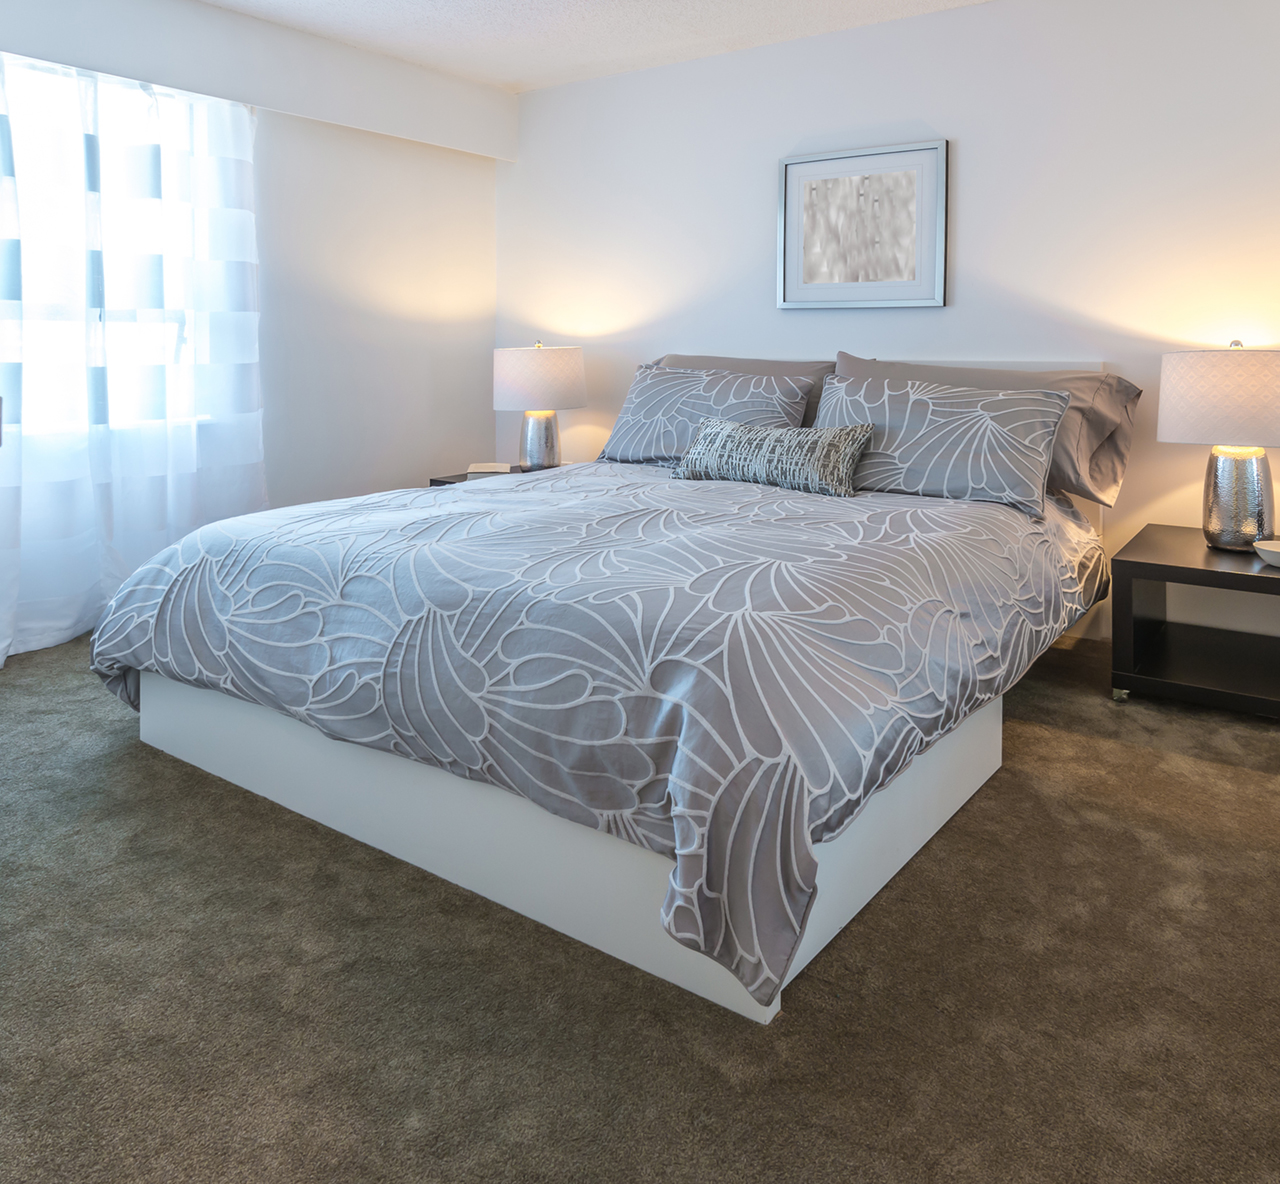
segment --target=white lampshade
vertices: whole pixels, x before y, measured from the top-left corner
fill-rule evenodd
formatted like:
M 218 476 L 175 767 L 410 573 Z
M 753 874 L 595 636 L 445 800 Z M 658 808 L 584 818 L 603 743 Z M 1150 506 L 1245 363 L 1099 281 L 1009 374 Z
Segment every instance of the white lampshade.
M 581 347 L 539 347 L 494 349 L 494 386 L 493 405 L 495 410 L 552 411 L 585 406 L 587 402 L 583 356 Z
M 1280 447 L 1280 350 L 1233 349 L 1189 351 L 1163 354 L 1156 439 L 1161 442 L 1250 447 Z

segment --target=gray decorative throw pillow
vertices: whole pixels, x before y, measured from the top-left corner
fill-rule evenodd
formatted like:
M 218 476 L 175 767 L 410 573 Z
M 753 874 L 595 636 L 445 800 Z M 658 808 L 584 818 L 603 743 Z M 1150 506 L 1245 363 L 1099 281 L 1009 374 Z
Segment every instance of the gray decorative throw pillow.
M 832 496 L 850 496 L 856 492 L 853 479 L 858 460 L 872 433 L 871 426 L 864 424 L 832 428 L 766 428 L 710 419 L 702 421 L 694 440 L 673 472 L 673 477 L 696 480 L 725 480 L 761 484 Z
M 1056 434 L 1070 397 L 1062 391 L 985 391 L 916 381 L 857 379 L 827 378 L 819 405 L 818 428 L 870 423 L 873 431 L 854 478 L 857 488 L 1008 504 L 1042 518 L 1046 484 Z
M 795 427 L 800 424 L 813 382 L 807 378 L 746 375 L 718 370 L 688 370 L 640 365 L 600 459 L 634 463 L 671 464 L 682 458 L 703 420 L 713 418 L 765 427 Z

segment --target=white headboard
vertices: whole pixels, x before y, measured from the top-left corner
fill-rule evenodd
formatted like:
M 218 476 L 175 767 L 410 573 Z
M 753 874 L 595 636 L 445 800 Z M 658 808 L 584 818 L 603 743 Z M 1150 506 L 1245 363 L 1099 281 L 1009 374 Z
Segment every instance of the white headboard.
M 918 358 L 896 358 L 878 360 L 893 363 L 917 363 L 924 365 L 963 367 L 983 369 L 1024 370 L 1049 370 L 1106 371 L 1106 363 L 1090 360 L 1083 361 L 1075 360 L 1068 361 L 1033 359 L 1011 360 L 957 360 L 953 359 L 941 360 Z

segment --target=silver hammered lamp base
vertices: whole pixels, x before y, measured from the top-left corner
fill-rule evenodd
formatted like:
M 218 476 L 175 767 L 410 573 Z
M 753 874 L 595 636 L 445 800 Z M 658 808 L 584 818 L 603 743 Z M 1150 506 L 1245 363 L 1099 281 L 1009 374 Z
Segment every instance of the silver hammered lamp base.
M 520 465 L 522 472 L 557 467 L 561 464 L 560 455 L 558 420 L 555 411 L 526 411 L 523 420 L 520 450 Z
M 1268 459 L 1264 448 L 1213 446 L 1207 467 L 1204 491 L 1203 530 L 1209 545 L 1219 549 L 1252 552 L 1254 542 L 1271 540 L 1274 536 L 1274 509 L 1272 479 Z

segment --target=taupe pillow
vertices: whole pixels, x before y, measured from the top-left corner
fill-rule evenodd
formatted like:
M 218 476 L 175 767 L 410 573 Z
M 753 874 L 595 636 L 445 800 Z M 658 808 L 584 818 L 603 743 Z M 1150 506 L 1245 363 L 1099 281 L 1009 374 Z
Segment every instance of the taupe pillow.
M 857 490 L 853 480 L 859 459 L 872 433 L 868 424 L 829 428 L 765 428 L 710 419 L 702 421 L 694 440 L 671 475 L 676 478 L 695 480 L 726 480 L 768 485 L 831 496 L 852 496 Z
M 1048 481 L 1048 488 L 1073 494 L 1108 507 L 1115 505 L 1131 449 L 1133 419 L 1141 389 L 1119 376 L 1093 371 L 1010 371 L 870 360 L 840 352 L 837 357 L 836 375 L 841 378 L 916 380 L 950 386 L 984 389 L 1048 389 L 1065 391 L 1071 398 L 1056 440 Z
M 813 383 L 810 378 L 755 376 L 718 370 L 693 370 L 640 365 L 600 459 L 643 464 L 673 464 L 684 455 L 704 418 L 718 418 L 765 427 L 794 427 L 800 424 Z
M 655 364 L 662 366 L 690 369 L 718 369 L 735 373 L 779 377 L 801 377 L 813 380 L 812 392 L 807 404 L 801 425 L 809 428 L 815 421 L 819 398 L 826 377 L 835 372 L 835 361 L 799 361 L 668 354 Z
M 870 423 L 873 432 L 853 478 L 857 488 L 965 500 L 1004 503 L 1042 518 L 1047 479 L 1055 436 L 1070 400 L 1062 391 L 975 390 L 910 380 L 831 377 L 826 380 L 819 407 L 818 428 Z

